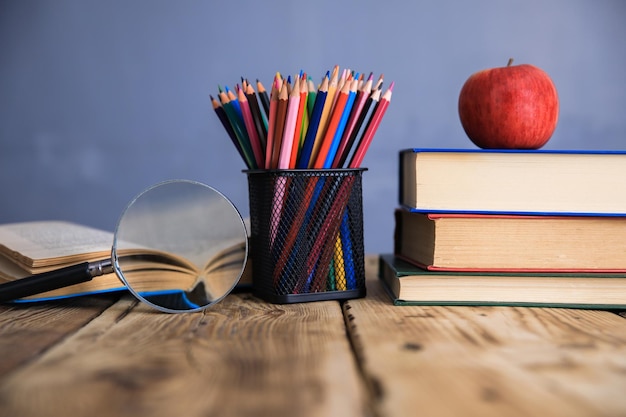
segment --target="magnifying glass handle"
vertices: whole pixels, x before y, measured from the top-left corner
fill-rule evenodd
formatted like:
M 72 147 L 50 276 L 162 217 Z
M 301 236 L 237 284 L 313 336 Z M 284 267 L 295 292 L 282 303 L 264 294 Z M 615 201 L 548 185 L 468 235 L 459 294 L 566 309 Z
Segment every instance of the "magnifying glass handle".
M 11 301 L 25 297 L 64 287 L 83 282 L 89 281 L 93 278 L 114 271 L 110 259 L 107 260 L 92 262 L 86 262 L 55 270 L 31 276 L 6 283 L 0 285 L 0 303 Z

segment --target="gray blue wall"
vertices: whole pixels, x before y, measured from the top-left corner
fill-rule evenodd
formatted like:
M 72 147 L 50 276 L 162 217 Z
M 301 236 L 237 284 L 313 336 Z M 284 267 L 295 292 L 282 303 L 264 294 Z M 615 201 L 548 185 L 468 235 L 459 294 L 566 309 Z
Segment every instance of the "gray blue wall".
M 366 252 L 390 251 L 392 247 L 393 211 L 397 203 L 397 150 L 408 147 L 473 147 L 460 126 L 456 108 L 459 89 L 470 74 L 484 68 L 505 65 L 510 56 L 518 63 L 532 63 L 548 71 L 557 86 L 561 102 L 560 122 L 546 149 L 626 149 L 626 1 L 617 0 L 348 1 L 173 1 L 1 0 L 0 5 L 0 222 L 45 219 L 67 219 L 111 230 L 127 201 L 144 187 L 169 178 L 187 178 L 209 183 L 230 197 L 245 217 L 248 213 L 247 186 L 242 163 L 211 108 L 208 95 L 216 93 L 218 84 L 234 85 L 243 76 L 270 84 L 274 73 L 295 74 L 301 69 L 318 78 L 335 64 L 364 72 L 385 73 L 386 83 L 396 81 L 392 103 L 365 160 L 364 193 Z

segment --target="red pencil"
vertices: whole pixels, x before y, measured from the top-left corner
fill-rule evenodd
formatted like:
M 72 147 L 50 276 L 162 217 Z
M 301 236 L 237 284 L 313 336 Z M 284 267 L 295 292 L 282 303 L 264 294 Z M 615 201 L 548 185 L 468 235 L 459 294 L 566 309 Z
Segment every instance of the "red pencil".
M 349 168 L 359 168 L 363 160 L 369 146 L 377 130 L 390 102 L 394 85 L 393 81 L 387 90 L 383 95 L 372 117 L 369 121 L 365 131 L 349 163 Z
M 300 79 L 296 77 L 289 95 L 288 104 L 281 145 L 278 166 L 279 169 L 290 169 L 291 154 L 292 148 L 294 145 L 294 138 L 296 127 L 298 114 L 300 106 Z
M 335 102 L 327 129 L 324 135 L 314 163 L 312 168 L 319 169 L 323 169 L 328 152 L 331 146 L 334 135 L 338 126 L 345 106 L 348 98 L 350 87 L 350 83 L 346 82 L 341 90 L 337 94 L 336 102 Z
M 264 157 L 260 140 L 256 129 L 255 124 L 249 103 L 242 87 L 237 86 L 237 97 L 242 113 L 246 130 L 247 130 L 257 166 L 260 167 L 264 166 Z
M 365 83 L 359 90 L 349 118 L 348 123 L 344 132 L 338 149 L 335 155 L 332 167 L 335 168 L 341 168 L 347 156 L 348 155 L 343 155 L 349 153 L 350 138 L 354 130 L 358 128 L 357 124 L 361 113 L 363 111 L 365 103 L 370 95 L 373 83 L 373 74 L 370 75 Z
M 276 125 L 276 118 L 278 99 L 278 87 L 277 89 L 278 82 L 275 80 L 272 84 L 269 103 L 268 124 L 267 143 L 265 153 L 265 169 L 271 169 L 271 164 L 273 148 L 274 138 L 274 132 Z
M 279 160 L 282 139 L 289 98 L 288 91 L 288 82 L 283 81 L 279 92 L 277 108 L 275 120 L 274 136 L 270 169 L 277 169 Z

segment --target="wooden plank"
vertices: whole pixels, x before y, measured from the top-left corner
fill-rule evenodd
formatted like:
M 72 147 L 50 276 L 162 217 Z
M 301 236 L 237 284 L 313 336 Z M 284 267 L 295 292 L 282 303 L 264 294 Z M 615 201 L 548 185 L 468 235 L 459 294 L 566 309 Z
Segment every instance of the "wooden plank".
M 383 416 L 408 415 L 412 414 L 446 416 L 625 416 L 626 410 L 626 319 L 610 312 L 581 310 L 496 307 L 394 307 L 376 278 L 375 260 L 368 259 L 368 297 L 361 300 L 351 300 L 344 304 L 349 329 L 362 370 L 373 397 L 376 414 Z
M 363 415 L 366 402 L 363 397 L 365 393 L 346 333 L 341 307 L 334 301 L 288 305 L 271 305 L 246 294 L 231 294 L 219 304 L 202 313 L 184 314 L 166 314 L 155 312 L 129 298 L 124 298 L 82 329 L 47 352 L 39 359 L 16 371 L 0 382 L 0 408 L 6 416 L 136 416 L 258 416 L 299 415 L 304 416 Z
M 0 377 L 36 357 L 49 348 L 77 330 L 96 317 L 118 300 L 118 296 L 112 294 L 105 296 L 95 296 L 75 298 L 46 303 L 12 304 L 0 305 Z

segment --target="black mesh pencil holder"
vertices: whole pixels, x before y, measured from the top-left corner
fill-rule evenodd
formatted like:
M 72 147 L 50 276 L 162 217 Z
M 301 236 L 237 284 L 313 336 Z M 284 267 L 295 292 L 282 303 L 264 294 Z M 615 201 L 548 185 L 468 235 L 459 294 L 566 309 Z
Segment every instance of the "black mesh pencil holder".
M 255 294 L 267 301 L 275 303 L 287 303 L 358 298 L 365 296 L 362 190 L 362 174 L 365 169 L 326 169 L 322 170 L 247 170 L 251 227 L 250 236 L 250 253 L 253 271 L 253 286 Z

